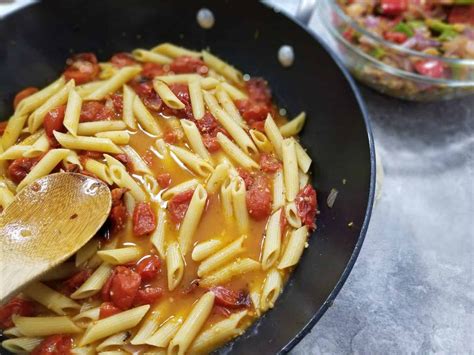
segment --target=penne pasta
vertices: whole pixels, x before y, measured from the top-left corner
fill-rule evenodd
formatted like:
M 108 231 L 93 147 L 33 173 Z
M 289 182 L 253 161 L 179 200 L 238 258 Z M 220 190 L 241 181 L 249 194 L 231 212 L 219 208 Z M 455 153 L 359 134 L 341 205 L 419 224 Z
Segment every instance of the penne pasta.
M 29 158 L 36 157 L 37 157 L 47 152 L 50 148 L 50 144 L 48 139 L 45 133 L 43 133 L 35 142 L 33 145 L 31 145 L 30 149 L 24 153 L 23 152 L 23 157 Z M 68 155 L 74 153 L 70 151 Z
M 261 310 L 265 311 L 274 307 L 276 300 L 281 292 L 282 286 L 282 279 L 280 273 L 275 269 L 273 269 L 268 272 L 267 276 L 263 285 L 261 297 Z
M 205 160 L 196 154 L 192 153 L 189 151 L 180 147 L 172 145 L 169 146 L 170 151 L 174 153 L 174 154 L 185 166 L 198 175 L 205 177 L 209 176 L 213 170 L 212 166 Z
M 164 311 L 167 310 L 168 304 L 163 304 L 165 305 L 161 305 L 150 314 L 142 323 L 138 331 L 135 335 L 129 342 L 133 345 L 145 344 L 148 339 L 157 331 L 164 317 Z
M 185 48 L 174 45 L 170 43 L 165 43 L 158 45 L 151 49 L 152 52 L 159 53 L 172 58 L 183 56 L 200 57 L 202 53 L 198 52 L 192 51 Z
M 62 76 L 55 81 L 46 87 L 27 97 L 20 101 L 20 102 L 16 108 L 15 114 L 27 115 L 42 105 L 52 96 L 58 92 L 64 87 L 66 83 L 65 78 Z
M 163 82 L 169 85 L 171 84 L 180 83 L 186 83 L 186 84 L 193 80 L 196 80 L 202 78 L 197 74 L 173 74 L 175 75 L 171 75 L 157 76 L 155 79 Z
M 34 282 L 23 289 L 23 293 L 28 297 L 32 299 L 47 308 L 59 315 L 66 315 L 68 311 L 74 310 L 78 310 L 80 307 L 80 305 L 64 295 L 54 290 L 40 282 Z
M 299 184 L 298 167 L 296 155 L 295 145 L 295 141 L 291 138 L 287 138 L 283 141 L 282 148 L 283 168 L 283 172 L 285 189 L 286 199 L 290 202 L 294 200 L 299 191 Z
M 241 73 L 236 69 L 232 66 L 225 62 L 219 58 L 206 51 L 202 51 L 203 60 L 209 68 L 211 68 L 228 79 L 237 84 L 242 85 L 243 83 L 243 77 Z
M 125 331 L 123 331 L 112 335 L 96 346 L 96 350 L 99 351 L 107 350 L 108 348 L 115 347 L 123 346 L 127 344 L 126 340 L 130 337 L 129 333 Z M 126 354 L 128 353 L 123 352 Z
M 99 241 L 96 239 L 91 239 L 90 241 L 86 243 L 83 247 L 78 250 L 75 257 L 75 266 L 77 267 L 85 265 L 85 263 L 95 255 L 99 248 Z
M 123 87 L 123 108 L 122 113 L 124 122 L 129 129 L 136 130 L 137 126 L 136 120 L 134 116 L 134 110 L 133 105 L 136 94 L 129 86 L 125 85 Z
M 191 104 L 193 115 L 197 120 L 201 119 L 205 113 L 204 103 L 201 86 L 201 82 L 200 77 L 196 79 L 191 79 L 188 83 L 188 87 Z
M 280 222 L 282 210 L 280 209 L 271 215 L 268 221 L 266 228 L 263 246 L 263 250 L 261 258 L 261 264 L 263 270 L 267 270 L 275 264 L 278 258 L 280 253 L 281 243 L 281 231 Z
M 65 111 L 63 124 L 69 132 L 76 137 L 77 133 L 82 104 L 82 98 L 74 89 L 69 92 L 66 109 Z
M 13 339 L 9 339 L 2 341 L 1 346 L 8 351 L 15 354 L 19 354 L 30 353 L 41 343 L 43 339 L 39 337 L 20 337 Z
M 4 152 L 0 154 L 0 160 L 14 160 L 23 157 L 25 153 L 28 153 L 32 148 L 32 146 L 28 145 L 13 145 L 5 150 Z
M 14 112 L 16 113 L 9 119 L 1 140 L 3 150 L 6 150 L 15 144 L 18 139 L 27 120 L 28 116 L 25 112 L 24 114 L 18 112 Z M 23 100 L 20 104 L 24 101 Z
M 81 97 L 83 99 L 99 88 L 103 83 L 103 81 L 93 81 L 80 85 L 76 86 L 75 90 Z
M 200 182 L 196 179 L 191 179 L 177 185 L 166 190 L 162 195 L 162 199 L 165 200 L 169 200 L 173 198 L 176 195 L 185 191 L 192 190 L 190 189 L 194 190 L 199 183 Z
M 132 177 L 123 167 L 116 165 L 109 165 L 110 173 L 112 179 L 115 184 L 120 187 L 128 189 L 134 198 L 138 201 L 142 201 L 146 200 L 146 196 L 142 189 L 139 185 Z
M 285 206 L 284 214 L 285 212 L 285 217 L 289 225 L 294 228 L 300 228 L 302 224 L 301 220 L 298 214 L 297 208 L 295 203 L 294 201 L 289 203 Z
M 261 152 L 269 153 L 273 151 L 273 147 L 271 142 L 268 139 L 264 133 L 254 129 L 253 129 L 249 131 L 250 135 L 255 144 Z
M 112 185 L 113 181 L 110 175 L 109 168 L 104 164 L 92 159 L 87 159 L 85 162 L 84 166 L 85 170 L 91 173 L 103 181 L 110 185 Z
M 269 113 L 265 121 L 264 126 L 265 133 L 268 138 L 270 141 L 277 155 L 281 160 L 282 158 L 282 150 L 283 138 L 271 115 Z
M 107 250 L 102 250 L 97 252 L 97 255 L 105 262 L 112 265 L 121 265 L 126 264 L 130 262 L 138 260 L 142 254 L 142 250 L 138 247 L 126 247 L 124 248 L 113 249 Z
M 195 123 L 189 120 L 182 119 L 180 122 L 187 139 L 194 153 L 198 155 L 203 159 L 211 163 L 212 159 L 209 153 L 204 145 L 201 135 Z
M 232 200 L 232 204 L 236 222 L 238 227 L 239 233 L 246 233 L 248 229 L 249 223 L 249 218 L 246 201 L 246 190 L 245 181 L 239 176 L 234 178 L 231 186 Z
M 81 329 L 67 316 L 47 317 L 40 316 L 32 317 L 14 316 L 12 319 L 15 326 L 19 329 L 20 333 L 28 337 L 40 337 L 57 334 L 73 334 L 80 333 Z
M 133 171 L 137 173 L 141 173 L 149 175 L 153 175 L 153 173 L 149 166 L 147 164 L 135 150 L 130 146 L 126 145 L 126 146 L 122 147 L 122 149 L 127 155 L 133 167 Z
M 122 152 L 120 148 L 116 145 L 108 138 L 103 138 L 91 137 L 79 136 L 75 137 L 69 134 L 65 134 L 55 131 L 54 130 L 54 135 L 60 145 L 66 148 L 70 149 L 95 151 L 107 153 L 118 154 Z
M 284 206 L 285 202 L 285 198 L 284 181 L 283 174 L 282 170 L 278 170 L 274 175 L 273 180 L 273 199 L 272 208 L 274 211 Z
M 232 190 L 234 186 L 233 181 L 229 178 L 228 178 L 222 183 L 220 193 L 220 198 L 222 206 L 222 210 L 225 218 L 227 222 L 230 222 L 233 215 L 232 192 Z
M 211 239 L 204 242 L 202 242 L 198 244 L 193 248 L 192 255 L 192 260 L 196 261 L 200 261 L 204 259 L 205 259 L 213 254 L 222 247 L 222 242 L 219 240 L 215 239 Z
M 167 273 L 168 289 L 171 291 L 175 289 L 180 283 L 184 273 L 184 267 L 185 267 L 183 259 L 181 252 L 179 248 L 179 244 L 173 241 L 168 247 L 166 253 L 166 265 Z
M 166 231 L 167 221 L 166 212 L 163 208 L 159 208 L 157 215 L 157 225 L 151 236 L 150 240 L 157 250 L 161 258 L 165 260 L 166 254 Z
M 14 194 L 5 186 L 0 186 L 0 205 L 4 211 L 13 201 L 14 199 Z
M 219 85 L 216 90 L 216 97 L 218 101 L 228 115 L 243 128 L 247 128 L 247 124 L 240 115 L 239 111 L 233 102 L 230 96 L 226 90 Z
M 146 131 L 150 134 L 159 137 L 162 135 L 162 131 L 157 121 L 153 116 L 148 110 L 138 95 L 135 95 L 133 102 L 133 112 L 138 122 L 143 128 Z
M 146 340 L 146 344 L 152 345 L 153 346 L 163 348 L 168 347 L 169 343 L 178 330 L 182 323 L 182 319 L 176 318 L 177 317 L 172 317 L 163 324 L 160 327 L 153 335 Z
M 154 80 L 153 82 L 153 86 L 155 90 L 158 95 L 163 101 L 165 105 L 173 109 L 178 109 L 176 110 L 184 109 L 185 107 L 184 103 L 182 103 L 179 99 L 168 86 L 165 82 L 158 80 Z
M 201 81 L 200 79 L 201 88 L 205 90 L 210 90 L 215 89 L 220 82 L 218 79 L 211 77 L 207 76 L 209 77 L 201 78 Z
M 234 260 L 240 254 L 244 251 L 243 245 L 244 235 L 231 243 L 214 254 L 202 261 L 198 268 L 197 273 L 198 277 L 202 277 L 217 269 L 223 265 L 228 263 Z
M 98 121 L 79 123 L 77 129 L 77 135 L 82 136 L 91 136 L 101 132 L 114 131 L 120 131 L 126 128 L 125 122 L 116 120 L 114 121 L 103 121 Z
M 116 91 L 141 71 L 141 67 L 137 66 L 126 66 L 121 68 L 111 77 L 107 80 L 101 83 L 103 84 L 96 89 L 85 98 L 87 100 L 100 100 L 104 99 L 106 95 L 110 94 Z
M 261 267 L 260 263 L 252 259 L 248 258 L 242 258 L 244 259 L 239 259 L 225 266 L 219 270 L 201 279 L 199 284 L 203 287 L 208 287 L 216 285 L 222 284 L 229 281 L 233 278 L 240 275 L 246 274 L 246 273 L 260 269 Z
M 291 267 L 297 264 L 301 257 L 304 250 L 307 239 L 308 234 L 308 230 L 306 226 L 303 226 L 298 229 L 293 231 L 290 235 L 287 245 L 280 261 L 278 265 L 278 269 L 283 269 Z
M 120 145 L 128 144 L 130 140 L 130 136 L 128 132 L 124 131 L 109 131 L 105 132 L 100 132 L 95 134 L 96 137 L 102 138 L 106 138 L 110 139 L 113 143 Z
M 111 272 L 112 268 L 109 264 L 104 262 L 100 265 L 84 283 L 70 296 L 73 299 L 82 299 L 90 297 L 96 294 L 100 291 L 107 280 Z
M 239 89 L 232 85 L 226 82 L 221 82 L 220 85 L 230 96 L 233 101 L 241 100 L 245 100 L 249 97 L 243 92 Z
M 216 166 L 216 167 L 208 179 L 206 183 L 206 189 L 209 195 L 210 194 L 216 193 L 221 185 L 227 177 L 229 173 L 229 166 L 228 164 L 224 162 Z
M 148 62 L 160 64 L 164 65 L 165 64 L 169 64 L 173 61 L 170 57 L 163 55 L 159 53 L 143 49 L 136 49 L 132 51 L 132 55 L 137 61 L 144 62 Z
M 178 242 L 179 240 L 180 249 L 183 255 L 186 255 L 191 247 L 192 241 L 192 237 L 194 234 L 201 219 L 205 206 L 207 199 L 207 193 L 202 185 L 197 185 L 196 189 L 195 189 L 187 210 L 179 229 Z
M 258 164 L 236 145 L 226 136 L 219 132 L 217 135 L 217 139 L 221 147 L 226 154 L 234 161 L 238 164 L 245 168 L 249 169 L 254 168 L 259 168 Z
M 309 156 L 302 146 L 295 139 L 295 147 L 298 165 L 303 172 L 306 173 L 309 171 L 310 166 L 312 162 L 311 158 Z
M 299 133 L 303 127 L 305 122 L 306 116 L 305 112 L 303 111 L 293 119 L 280 127 L 279 129 L 282 136 L 286 138 L 300 134 Z

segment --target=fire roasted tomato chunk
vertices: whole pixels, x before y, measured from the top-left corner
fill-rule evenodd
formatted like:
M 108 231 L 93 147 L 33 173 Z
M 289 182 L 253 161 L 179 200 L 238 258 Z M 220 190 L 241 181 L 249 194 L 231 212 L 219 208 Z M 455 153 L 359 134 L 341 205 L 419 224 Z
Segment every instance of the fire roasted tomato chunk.
M 159 257 L 156 255 L 152 255 L 142 259 L 136 264 L 135 270 L 141 277 L 143 281 L 150 281 L 154 279 L 157 275 L 160 270 L 161 263 Z
M 171 183 L 171 175 L 168 173 L 163 173 L 156 176 L 157 181 L 161 188 L 167 188 Z
M 278 171 L 282 166 L 281 162 L 273 155 L 271 154 L 262 153 L 260 157 L 260 162 L 259 160 L 260 166 L 262 171 L 269 173 L 272 173 Z
M 6 304 L 0 307 L 0 328 L 5 329 L 13 326 L 12 317 L 13 315 L 28 316 L 32 316 L 35 312 L 35 308 L 33 303 L 31 302 L 17 297 L 12 299 Z
M 250 302 L 249 298 L 247 293 L 243 291 L 235 291 L 222 286 L 211 287 L 210 291 L 214 293 L 215 297 L 215 305 L 230 308 L 236 308 L 245 307 L 249 306 Z
M 105 302 L 101 304 L 100 309 L 99 318 L 101 319 L 106 318 L 119 313 L 122 311 L 121 309 L 115 306 L 114 305 L 113 303 L 109 302 Z
M 100 70 L 96 56 L 92 53 L 81 53 L 73 56 L 66 61 L 67 67 L 64 73 L 66 80 L 74 79 L 76 85 L 78 85 L 94 80 L 98 77 Z
M 248 91 L 249 97 L 252 101 L 267 104 L 271 104 L 271 97 L 272 99 L 271 91 L 268 85 L 267 81 L 262 78 L 252 78 L 246 82 L 246 86 Z
M 34 87 L 27 87 L 16 94 L 13 105 L 14 109 L 16 109 L 16 108 L 21 101 L 25 98 L 37 92 L 38 92 L 38 88 Z
M 315 223 L 315 219 L 317 211 L 317 201 L 316 192 L 312 186 L 308 184 L 297 194 L 295 201 L 298 213 L 298 215 L 305 226 L 306 225 L 310 230 L 314 230 L 316 227 Z
M 271 207 L 272 201 L 271 192 L 268 186 L 268 182 L 266 177 L 262 174 L 257 174 L 254 178 L 252 184 L 248 188 L 246 196 L 247 208 L 250 216 L 256 220 L 261 220 L 269 216 L 271 212 Z
M 162 75 L 166 73 L 166 72 L 160 64 L 148 62 L 142 65 L 142 70 L 141 75 L 144 77 L 149 79 L 153 79 L 154 77 Z
M 50 111 L 45 115 L 43 124 L 45 132 L 49 142 L 52 147 L 58 147 L 59 144 L 54 136 L 53 132 L 56 131 L 61 132 L 65 132 L 66 130 L 63 124 L 66 106 L 62 105 Z
M 44 339 L 31 353 L 31 355 L 67 355 L 71 354 L 71 350 L 73 342 L 73 340 L 70 336 L 62 335 L 51 335 Z
M 135 297 L 141 284 L 141 278 L 139 274 L 127 267 L 121 266 L 117 266 L 114 270 L 113 274 L 110 277 L 110 282 L 105 284 L 102 293 L 104 301 L 110 301 L 117 307 L 123 310 L 129 309 L 132 305 Z
M 137 294 L 133 302 L 134 306 L 138 306 L 148 304 L 152 304 L 163 295 L 163 291 L 161 288 L 157 287 L 145 287 L 145 288 L 138 290 Z
M 86 280 L 90 277 L 91 273 L 89 270 L 81 270 L 63 282 L 62 287 L 62 291 L 67 295 L 69 295 L 76 291 Z
M 143 236 L 150 233 L 154 231 L 156 227 L 156 218 L 154 213 L 149 203 L 139 202 L 135 207 L 133 215 L 133 231 L 136 236 Z
M 195 57 L 189 56 L 181 56 L 174 59 L 170 66 L 170 70 L 176 73 L 197 73 L 202 75 L 206 75 L 208 73 L 209 69 L 201 59 Z
M 174 196 L 168 203 L 168 210 L 170 214 L 172 221 L 176 223 L 180 223 L 183 219 L 189 206 L 192 197 L 194 192 L 195 191 L 191 189 L 180 193 Z
M 13 161 L 8 168 L 8 172 L 10 179 L 18 185 L 26 176 L 42 157 L 37 157 L 35 158 L 19 158 Z
M 137 63 L 131 54 L 125 52 L 121 52 L 113 55 L 110 61 L 115 67 L 120 68 L 124 67 L 125 66 L 129 66 L 137 64 Z
M 88 122 L 106 120 L 111 120 L 114 116 L 114 111 L 99 101 L 85 101 L 82 106 L 80 116 L 80 122 Z

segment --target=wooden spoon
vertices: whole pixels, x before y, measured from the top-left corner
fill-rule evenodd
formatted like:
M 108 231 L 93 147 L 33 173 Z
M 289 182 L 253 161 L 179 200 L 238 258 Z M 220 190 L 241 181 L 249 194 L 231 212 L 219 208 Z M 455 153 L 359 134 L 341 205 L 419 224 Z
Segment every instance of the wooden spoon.
M 84 175 L 72 173 L 56 173 L 39 179 L 20 191 L 13 202 L 6 208 L 0 216 L 0 304 L 6 301 L 28 283 L 38 278 L 48 270 L 64 261 L 90 240 L 104 223 L 111 209 L 111 194 L 109 188 L 101 181 Z

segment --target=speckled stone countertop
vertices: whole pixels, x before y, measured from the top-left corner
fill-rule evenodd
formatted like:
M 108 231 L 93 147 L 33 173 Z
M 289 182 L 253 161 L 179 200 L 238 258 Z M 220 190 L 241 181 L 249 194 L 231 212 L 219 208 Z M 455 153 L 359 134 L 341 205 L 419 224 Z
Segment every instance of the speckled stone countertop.
M 293 355 L 312 354 L 474 354 L 474 289 L 473 284 L 474 262 L 474 158 L 474 97 L 439 103 L 408 103 L 382 96 L 366 88 L 361 88 L 372 123 L 378 153 L 381 157 L 385 173 L 380 199 L 376 203 L 367 235 L 359 257 L 346 283 L 332 306 L 313 329 L 293 351 Z M 291 13 L 295 12 L 298 0 L 275 0 L 269 1 Z M 0 15 L 13 7 L 26 4 L 32 0 L 20 0 L 9 6 L 0 6 Z M 317 13 L 310 22 L 310 27 L 320 33 Z
M 474 354 L 474 287 L 473 283 L 474 263 L 474 97 L 439 103 L 410 103 L 383 96 L 362 86 L 362 92 L 372 124 L 378 154 L 381 158 L 385 174 L 380 198 L 376 203 L 367 235 L 359 257 L 347 281 L 331 307 L 313 329 L 293 351 L 294 355 L 323 354 Z M 270 1 L 291 13 L 295 13 L 297 1 Z M 310 22 L 311 29 L 321 34 L 317 12 Z

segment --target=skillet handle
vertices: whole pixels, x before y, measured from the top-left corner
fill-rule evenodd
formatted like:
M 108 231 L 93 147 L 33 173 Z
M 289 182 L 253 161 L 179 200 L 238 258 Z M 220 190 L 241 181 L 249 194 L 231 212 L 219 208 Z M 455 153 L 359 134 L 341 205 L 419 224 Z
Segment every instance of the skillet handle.
M 295 16 L 296 19 L 303 24 L 307 26 L 316 8 L 317 4 L 316 5 L 317 0 L 300 0 L 298 6 Z

